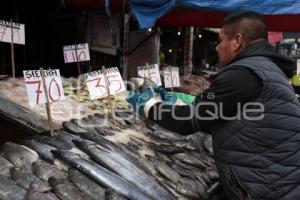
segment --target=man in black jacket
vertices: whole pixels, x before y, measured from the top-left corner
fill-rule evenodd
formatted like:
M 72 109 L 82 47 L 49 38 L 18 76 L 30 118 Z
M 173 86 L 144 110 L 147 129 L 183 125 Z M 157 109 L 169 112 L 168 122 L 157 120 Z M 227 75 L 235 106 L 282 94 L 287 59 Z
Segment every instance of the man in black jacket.
M 199 94 L 192 105 L 176 106 L 156 101 L 151 98 L 147 98 L 143 101 L 133 101 L 129 97 L 129 102 L 134 106 L 141 106 L 140 112 L 153 121 L 170 130 L 183 134 L 189 134 L 200 130 L 212 133 L 214 154 L 220 177 L 221 182 L 229 199 L 276 200 L 289 200 L 300 199 L 300 107 L 293 90 L 288 80 L 293 74 L 295 66 L 293 61 L 276 53 L 272 46 L 267 42 L 267 30 L 261 16 L 252 12 L 241 12 L 230 15 L 223 20 L 222 27 L 219 36 L 220 40 L 216 48 L 219 56 L 219 61 L 223 68 L 221 72 L 216 76 L 210 87 L 203 94 Z

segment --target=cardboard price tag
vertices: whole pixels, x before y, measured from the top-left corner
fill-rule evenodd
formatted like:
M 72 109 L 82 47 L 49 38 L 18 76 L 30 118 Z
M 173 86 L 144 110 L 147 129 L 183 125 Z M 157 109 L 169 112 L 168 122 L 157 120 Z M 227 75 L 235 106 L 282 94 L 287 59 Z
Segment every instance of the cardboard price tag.
M 30 105 L 32 106 L 36 104 L 42 104 L 46 103 L 46 98 L 41 75 L 39 70 L 27 70 L 23 71 L 25 82 L 28 97 Z M 45 78 L 47 91 L 49 99 L 49 102 L 54 102 L 58 101 L 63 100 L 65 99 L 64 92 L 61 79 L 59 70 L 58 69 L 54 69 L 52 70 L 44 70 L 44 74 Z
M 139 67 L 138 68 L 138 76 L 152 80 L 157 86 L 161 86 L 162 84 L 160 76 L 159 69 L 157 64 L 152 65 Z
M 88 43 L 82 43 L 84 44 L 71 45 L 65 46 L 63 47 L 64 59 L 65 63 L 70 63 L 77 62 L 77 58 L 78 60 L 78 62 L 87 61 L 91 60 L 90 59 L 89 48 Z M 76 57 L 76 53 L 77 51 L 77 55 Z
M 180 87 L 180 82 L 179 71 L 178 67 L 165 67 L 164 70 L 164 82 L 165 88 L 178 87 Z
M 90 96 L 91 100 L 96 99 L 103 98 L 108 96 L 105 79 L 102 69 L 97 71 L 91 72 L 86 74 L 85 77 Z M 105 69 L 106 76 L 108 81 L 110 94 L 113 95 L 121 92 L 126 91 L 125 85 L 122 78 L 120 73 L 117 67 L 113 67 L 115 68 L 111 68 Z
M 10 31 L 13 31 L 13 43 L 25 45 L 25 26 L 24 24 L 14 23 L 13 21 L 11 25 L 11 22 L 0 20 L 0 41 L 10 43 L 12 42 L 12 32 Z

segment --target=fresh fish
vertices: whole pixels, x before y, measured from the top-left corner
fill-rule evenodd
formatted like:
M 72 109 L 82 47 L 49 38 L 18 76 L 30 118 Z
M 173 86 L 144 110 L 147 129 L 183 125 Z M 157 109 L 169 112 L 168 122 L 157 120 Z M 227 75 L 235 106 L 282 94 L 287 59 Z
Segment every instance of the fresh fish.
M 13 164 L 6 159 L 2 157 L 0 157 L 0 174 L 6 176 L 10 176 L 10 169 L 14 167 Z
M 71 133 L 77 135 L 81 133 L 89 133 L 84 129 L 83 129 L 77 125 L 73 123 L 65 121 L 62 124 L 62 126 L 66 131 Z
M 89 116 L 86 118 L 84 118 L 85 122 L 92 125 L 97 132 L 99 134 L 104 136 L 108 135 L 112 135 L 116 134 L 111 130 L 115 129 L 113 124 L 111 124 L 107 122 L 103 122 L 103 119 L 98 118 L 93 116 Z
M 68 143 L 58 139 L 54 136 L 55 137 L 43 136 L 39 135 L 34 137 L 35 140 L 48 145 L 58 149 L 64 150 L 68 150 L 72 149 L 72 146 L 68 144 Z
M 97 126 L 100 127 L 104 127 L 112 129 L 112 130 L 116 128 L 111 121 L 109 121 L 105 115 L 98 113 L 97 113 L 93 116 L 91 116 L 91 115 L 86 118 Z
M 1 175 L 0 176 L 0 199 L 7 200 L 22 200 L 25 198 L 26 192 L 25 190 L 18 186 L 9 178 L 5 176 Z
M 182 178 L 178 173 L 171 168 L 165 163 L 158 160 L 154 160 L 154 162 L 153 163 L 155 168 L 159 174 L 160 174 L 175 184 L 179 182 Z
M 100 186 L 97 184 L 92 180 L 84 175 L 80 172 L 74 169 L 70 169 L 68 175 L 70 181 L 82 192 L 87 194 L 94 199 L 103 200 L 105 200 L 105 189 Z
M 161 153 L 157 151 L 155 153 L 157 159 L 168 162 L 171 162 L 171 160 L 168 156 L 168 155 Z
M 61 199 L 68 200 L 85 200 L 92 199 L 92 198 L 85 194 L 80 192 L 73 184 L 66 179 L 59 179 L 52 177 L 50 177 L 48 181 L 50 186 L 52 187 L 52 189 L 57 196 Z
M 70 134 L 64 131 L 59 131 L 58 130 L 57 135 L 54 136 L 54 137 L 67 143 L 68 143 L 68 145 L 73 147 L 76 145 L 73 142 L 74 139 L 78 139 L 81 138 L 75 135 L 71 134 Z
M 91 177 L 100 184 L 113 189 L 119 193 L 133 200 L 154 200 L 154 199 L 150 197 L 135 186 L 124 179 L 101 166 L 94 163 L 90 161 L 80 157 L 70 152 L 55 150 L 51 152 L 57 157 L 68 163 L 72 166 L 83 172 Z
M 50 193 L 51 187 L 50 190 L 44 191 L 46 190 L 40 190 L 39 184 L 34 182 L 30 185 L 30 187 L 27 192 L 25 200 L 59 200 L 51 191 Z
M 17 167 L 22 167 L 22 166 L 30 164 L 38 160 L 39 158 L 38 154 L 34 151 L 25 146 L 9 142 L 6 142 L 2 147 L 0 151 L 0 155 L 6 158 L 7 159 Z
M 82 118 L 84 119 L 71 119 L 71 122 L 75 124 L 79 127 L 83 129 L 87 132 L 89 133 L 98 134 L 98 132 L 95 127 L 96 125 L 93 124 L 89 121 L 85 119 L 87 118 Z
M 149 147 L 157 151 L 164 153 L 169 153 L 171 154 L 184 152 L 185 151 L 181 148 L 177 147 L 173 145 L 167 145 L 161 144 L 159 145 L 149 145 Z
M 184 138 L 184 137 L 180 135 L 173 132 L 168 131 L 166 130 L 167 131 L 155 130 L 157 131 L 153 131 L 148 134 L 152 137 L 158 138 L 165 141 L 176 141 L 183 140 Z
M 199 152 L 204 153 L 202 152 L 206 152 L 205 151 L 204 147 L 203 142 L 207 134 L 204 133 L 199 131 L 199 132 L 189 135 L 186 138 L 186 140 L 190 142 L 198 151 Z
M 205 149 L 209 154 L 209 155 L 213 156 L 213 152 L 212 141 L 212 137 L 211 135 L 207 135 L 204 139 L 204 145 Z
M 186 177 L 194 179 L 196 178 L 196 175 L 191 171 L 183 168 L 179 166 L 175 163 L 172 163 L 172 161 L 169 165 L 170 167 L 180 175 Z
M 122 119 L 126 122 L 126 124 L 130 125 L 134 123 L 134 115 L 131 113 L 127 113 L 123 111 L 124 112 L 120 111 L 116 111 L 115 114 L 116 116 Z
M 174 183 L 168 180 L 165 180 L 165 184 L 169 186 L 172 190 L 176 191 L 176 193 L 180 193 L 177 195 L 180 197 L 177 199 L 189 199 L 187 200 L 194 199 L 200 199 L 199 195 L 198 195 L 197 191 L 195 191 L 191 190 L 191 185 L 184 183 L 180 182 Z M 183 195 L 184 197 L 185 198 L 181 198 L 179 195 Z
M 194 181 L 190 180 L 183 179 L 177 183 L 176 186 L 176 191 L 191 199 L 199 199 L 200 197 L 198 193 L 197 187 Z
M 52 177 L 59 179 L 62 179 L 67 177 L 65 173 L 60 170 L 55 166 L 43 161 L 39 161 L 41 160 L 38 161 L 33 163 L 32 165 L 32 169 L 34 173 L 35 174 L 41 179 L 45 181 L 48 181 L 49 178 Z M 52 149 L 51 153 L 53 151 Z
M 164 188 L 159 185 L 153 177 L 147 174 L 127 157 L 121 155 L 119 151 L 114 151 L 114 146 L 110 147 L 108 143 L 106 146 L 100 146 L 90 142 L 85 142 L 74 140 L 75 144 L 82 150 L 101 164 L 107 167 L 115 172 L 127 180 L 133 183 L 142 190 L 151 196 L 156 199 L 161 198 L 166 199 L 173 199 L 172 195 Z
M 23 141 L 23 144 L 36 151 L 40 157 L 47 160 L 48 161 L 53 162 L 55 159 L 50 151 L 53 150 L 57 149 L 55 148 L 50 146 L 39 142 L 32 139 L 31 140 L 27 140 Z
M 183 162 L 197 167 L 201 169 L 205 169 L 207 168 L 207 164 L 206 166 L 200 159 L 198 159 L 195 157 L 191 155 L 187 155 L 186 153 L 177 153 L 179 154 L 175 154 L 171 156 L 174 157 L 174 158 L 179 160 Z
M 13 168 L 11 171 L 11 178 L 19 185 L 24 189 L 26 190 L 29 189 L 31 183 L 35 182 L 36 183 L 39 185 L 40 190 L 50 190 L 49 185 L 45 182 L 41 180 L 35 175 L 32 173 L 31 168 L 31 167 L 24 166 L 21 168 Z
M 214 171 L 210 170 L 206 172 L 207 174 L 207 175 L 211 181 L 214 181 L 219 180 L 219 175 L 217 171 Z
M 172 141 L 171 144 L 176 146 L 177 147 L 190 151 L 195 151 L 196 149 L 193 145 L 188 142 L 183 140 L 178 140 L 180 141 Z
M 118 193 L 113 190 L 109 189 L 108 188 L 105 192 L 106 198 L 105 196 L 106 200 L 127 200 L 127 198 L 122 195 Z

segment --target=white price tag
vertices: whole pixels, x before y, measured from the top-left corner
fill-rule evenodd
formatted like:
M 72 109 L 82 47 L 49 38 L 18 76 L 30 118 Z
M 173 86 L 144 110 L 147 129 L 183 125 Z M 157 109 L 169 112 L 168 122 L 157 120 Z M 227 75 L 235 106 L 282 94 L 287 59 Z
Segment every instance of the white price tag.
M 5 42 L 11 43 L 12 39 L 12 35 L 11 31 L 13 30 L 13 43 L 25 45 L 25 26 L 26 25 L 13 22 L 11 27 L 11 22 L 0 20 L 0 41 Z M 13 29 L 10 28 L 13 27 Z
M 148 68 L 148 70 L 146 66 L 138 67 L 138 76 L 142 77 L 143 78 L 151 79 L 157 86 L 161 86 L 162 84 L 160 76 L 159 69 L 157 64 L 153 64 L 155 65 L 149 65 Z
M 100 70 L 91 72 L 85 74 L 85 76 L 87 87 L 89 91 L 90 97 L 92 100 L 97 99 L 103 98 L 107 96 L 108 95 L 107 92 L 105 78 L 103 74 Z
M 85 61 L 89 61 L 90 59 L 90 57 L 88 43 L 83 43 L 85 44 L 81 44 L 65 46 L 63 48 L 64 55 L 64 59 L 65 63 L 70 63 L 77 62 L 77 57 L 79 62 Z M 77 55 L 76 57 L 76 53 L 77 51 Z
M 171 68 L 165 67 L 164 70 L 164 82 L 165 88 L 178 87 L 180 87 L 180 84 L 179 71 L 178 67 L 169 67 Z
M 107 92 L 106 85 L 105 77 L 102 71 L 98 70 L 100 71 L 96 71 L 88 73 L 85 76 L 86 81 L 87 85 L 90 95 L 91 100 L 107 97 L 108 96 Z M 105 69 L 105 71 L 108 82 L 110 94 L 113 95 L 121 92 L 126 91 L 125 85 L 122 78 L 120 73 L 117 67 L 113 68 L 111 68 Z
M 45 91 L 44 90 L 42 78 L 39 70 L 27 70 L 23 71 L 26 87 L 27 93 L 29 100 L 30 105 L 32 106 L 36 104 L 42 104 L 46 103 Z M 49 99 L 49 102 L 54 102 L 58 101 L 63 100 L 65 99 L 64 92 L 61 79 L 59 70 L 57 69 L 51 69 L 49 70 L 44 70 L 46 86 Z
M 120 73 L 117 67 L 113 67 L 115 68 L 111 68 L 105 69 L 106 73 L 106 76 L 108 81 L 110 94 L 113 95 L 122 92 L 126 91 L 125 85 L 122 78 Z

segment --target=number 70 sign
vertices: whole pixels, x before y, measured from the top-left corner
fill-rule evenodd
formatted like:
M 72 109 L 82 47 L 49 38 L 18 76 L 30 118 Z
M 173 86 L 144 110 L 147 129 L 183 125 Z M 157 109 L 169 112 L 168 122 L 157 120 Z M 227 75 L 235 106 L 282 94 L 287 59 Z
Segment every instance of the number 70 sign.
M 24 71 L 23 71 L 25 82 L 28 97 L 30 105 L 32 106 L 36 104 L 42 104 L 46 103 L 45 91 L 44 90 L 42 78 L 39 70 L 26 70 Z M 64 92 L 62 85 L 62 83 L 59 70 L 55 69 L 51 70 L 44 70 L 44 73 L 47 91 L 49 99 L 49 102 L 54 102 L 58 101 L 63 100 L 65 99 Z

